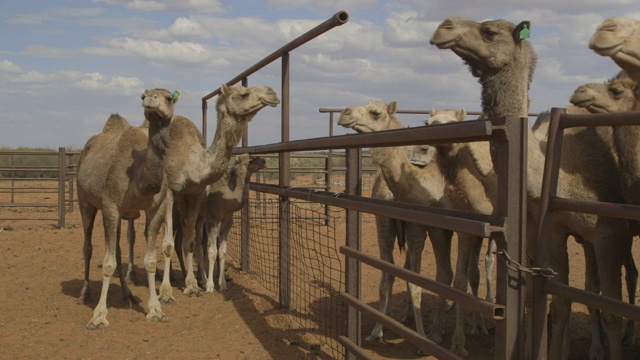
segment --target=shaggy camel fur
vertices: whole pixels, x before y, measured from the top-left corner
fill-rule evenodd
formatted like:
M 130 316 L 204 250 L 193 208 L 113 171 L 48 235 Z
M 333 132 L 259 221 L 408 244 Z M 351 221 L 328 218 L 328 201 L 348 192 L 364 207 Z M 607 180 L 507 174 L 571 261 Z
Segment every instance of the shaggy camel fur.
M 524 23 L 517 25 L 501 20 L 480 23 L 462 18 L 451 18 L 444 21 L 433 36 L 432 43 L 441 48 L 450 49 L 463 59 L 482 86 L 482 97 L 483 111 L 487 117 L 502 115 L 526 116 L 529 102 L 527 96 L 535 65 L 536 57 L 530 44 L 525 40 Z M 590 256 L 598 269 L 588 269 L 591 279 L 600 279 L 602 295 L 621 299 L 621 266 L 630 251 L 631 240 L 627 221 L 588 214 L 565 212 L 557 212 L 554 217 L 549 256 L 550 266 L 558 273 L 555 280 L 567 284 L 569 271 L 566 239 L 571 234 L 583 239 L 586 256 Z M 557 194 L 562 197 L 596 201 L 623 202 L 619 184 L 618 170 L 610 150 L 597 131 L 591 128 L 573 128 L 565 131 Z M 540 201 L 545 145 L 528 131 L 528 225 L 527 250 L 535 249 L 538 211 Z M 571 302 L 553 296 L 551 304 L 551 323 L 553 327 L 548 358 L 563 359 L 568 356 L 568 339 L 567 324 L 571 310 Z M 611 359 L 621 359 L 621 317 L 605 313 L 603 319 L 609 339 Z M 600 343 L 592 342 L 591 358 L 604 358 L 603 349 Z
M 89 139 L 80 155 L 77 178 L 78 196 L 84 231 L 85 282 L 78 302 L 84 302 L 88 291 L 88 275 L 92 249 L 91 240 L 94 221 L 98 210 L 102 211 L 105 235 L 105 256 L 103 262 L 103 282 L 100 300 L 87 327 L 91 330 L 108 326 L 106 301 L 110 280 L 117 266 L 116 253 L 119 249 L 120 219 L 131 220 L 138 218 L 142 209 L 146 214 L 146 230 L 147 250 L 144 260 L 149 286 L 149 312 L 146 319 L 166 322 L 168 318 L 162 311 L 155 288 L 156 259 L 155 254 L 155 238 L 166 212 L 165 204 L 167 185 L 164 168 L 168 146 L 169 127 L 170 123 L 182 117 L 174 115 L 174 106 L 179 97 L 179 92 L 172 93 L 164 89 L 153 89 L 143 92 L 142 101 L 146 120 L 150 123 L 148 128 L 130 126 L 125 119 L 117 115 L 112 115 L 106 123 L 102 132 Z M 120 269 L 120 276 L 125 294 L 130 293 L 125 281 L 122 269 Z M 165 230 L 165 242 L 168 237 Z
M 452 201 L 456 198 L 447 185 L 443 175 L 437 164 L 432 163 L 421 169 L 412 165 L 403 147 L 382 147 L 370 149 L 373 162 L 380 167 L 381 173 L 388 187 L 396 200 L 405 202 L 450 208 L 458 208 Z M 393 116 L 398 108 L 395 101 L 388 104 L 380 102 L 374 102 L 366 105 L 354 106 L 345 109 L 340 116 L 339 125 L 365 133 L 403 128 L 398 119 Z M 436 280 L 447 284 L 451 281 L 450 277 L 446 278 L 447 270 L 442 264 L 450 264 L 450 243 L 436 236 L 431 238 L 434 249 L 437 265 Z M 477 269 L 477 259 L 468 259 L 459 255 L 459 259 L 455 276 L 456 280 L 463 272 L 465 280 L 469 271 L 472 278 L 472 289 L 477 296 L 477 284 L 479 280 L 479 273 Z M 434 342 L 441 343 L 446 300 L 441 298 L 439 307 L 434 319 L 429 336 Z M 420 271 L 420 255 L 424 246 L 424 241 L 414 241 L 417 245 L 413 248 L 407 249 L 413 271 Z M 484 324 L 478 324 L 473 328 L 485 334 Z M 464 290 L 467 286 L 466 281 L 460 287 Z M 477 247 L 477 251 L 468 253 L 478 253 L 481 248 Z M 424 239 L 424 229 L 420 233 Z M 415 297 L 419 299 L 420 291 Z M 468 265 L 476 264 L 475 268 Z
M 611 17 L 602 22 L 597 28 L 590 41 L 589 47 L 597 53 L 603 56 L 608 56 L 626 72 L 633 79 L 640 81 L 640 21 L 622 17 Z
M 218 284 L 219 290 L 223 291 L 227 289 L 224 272 L 227 242 L 227 238 L 233 222 L 233 213 L 240 210 L 248 202 L 250 178 L 256 172 L 266 167 L 266 161 L 259 157 L 252 157 L 248 154 L 243 154 L 235 157 L 226 175 L 214 183 L 206 187 L 204 198 L 200 204 L 199 215 L 196 225 L 196 242 L 204 247 L 202 231 L 204 222 L 207 236 L 208 274 L 206 285 L 206 292 L 214 293 L 213 270 L 217 258 L 218 260 L 219 275 Z M 200 264 L 204 264 L 204 260 L 200 258 Z
M 165 171 L 175 203 L 167 207 L 170 214 L 177 209 L 183 234 L 182 252 L 186 255 L 186 273 L 184 295 L 201 295 L 205 292 L 199 288 L 194 274 L 195 226 L 205 187 L 218 181 L 227 171 L 232 151 L 241 139 L 245 125 L 262 109 L 267 106 L 275 107 L 280 102 L 274 90 L 266 86 L 258 86 L 249 88 L 239 85 L 228 86 L 223 84 L 216 103 L 217 115 L 217 126 L 212 145 L 207 149 L 200 133 L 194 124 L 187 119 L 172 122 L 170 128 L 170 150 L 167 155 Z M 162 301 L 170 301 L 174 298 L 170 293 L 161 294 Z M 165 269 L 170 269 L 170 251 L 165 256 Z M 177 250 L 178 255 L 182 257 L 181 251 Z M 170 220 L 173 216 L 167 216 Z M 197 258 L 202 257 L 198 253 Z

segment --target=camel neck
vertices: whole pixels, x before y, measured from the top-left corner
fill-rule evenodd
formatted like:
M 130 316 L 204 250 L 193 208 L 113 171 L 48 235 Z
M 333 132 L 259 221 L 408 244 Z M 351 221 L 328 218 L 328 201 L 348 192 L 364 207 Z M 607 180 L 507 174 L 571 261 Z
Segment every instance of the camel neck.
M 210 157 L 210 170 L 205 183 L 212 183 L 224 175 L 227 171 L 233 148 L 237 145 L 241 138 L 244 130 L 244 123 L 240 122 L 235 119 L 228 116 L 219 115 L 218 119 L 216 132 L 211 145 L 207 150 Z

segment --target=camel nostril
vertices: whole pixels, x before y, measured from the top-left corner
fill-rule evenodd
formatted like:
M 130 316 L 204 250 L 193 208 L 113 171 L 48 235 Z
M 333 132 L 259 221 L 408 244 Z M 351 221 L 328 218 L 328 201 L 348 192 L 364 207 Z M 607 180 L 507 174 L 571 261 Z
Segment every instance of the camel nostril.
M 454 23 L 452 19 L 451 18 L 447 18 L 438 26 L 439 28 L 450 29 L 454 27 Z
M 347 108 L 343 110 L 342 114 L 347 115 L 351 114 L 352 110 L 349 108 Z

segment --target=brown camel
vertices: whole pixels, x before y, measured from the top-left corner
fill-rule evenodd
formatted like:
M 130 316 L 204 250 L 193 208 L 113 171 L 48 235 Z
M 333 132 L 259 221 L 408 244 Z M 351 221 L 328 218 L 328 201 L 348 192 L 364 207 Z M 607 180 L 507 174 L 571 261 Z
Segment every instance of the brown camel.
M 174 115 L 174 106 L 179 97 L 179 92 L 172 93 L 164 89 L 154 89 L 143 92 L 142 101 L 146 120 L 150 123 L 148 128 L 130 126 L 126 120 L 118 115 L 112 115 L 106 123 L 102 132 L 89 139 L 80 155 L 77 178 L 78 196 L 84 231 L 85 282 L 78 302 L 85 302 L 88 289 L 89 264 L 92 252 L 91 238 L 95 217 L 98 210 L 102 211 L 105 235 L 105 256 L 103 262 L 103 283 L 99 302 L 87 327 L 91 329 L 103 328 L 108 326 L 106 301 L 110 280 L 116 268 L 116 248 L 119 248 L 120 220 L 132 220 L 140 217 L 140 211 L 146 211 L 146 230 L 147 250 L 144 261 L 149 285 L 149 310 L 146 319 L 166 322 L 168 318 L 162 311 L 155 288 L 156 259 L 155 254 L 155 239 L 165 214 L 164 202 L 167 192 L 167 185 L 164 168 L 168 146 L 169 129 L 170 123 L 182 117 Z M 121 268 L 120 277 L 125 294 L 130 293 Z
M 204 198 L 200 203 L 199 216 L 196 222 L 196 244 L 200 244 L 207 249 L 209 263 L 206 284 L 206 292 L 214 293 L 214 284 L 213 277 L 214 265 L 217 258 L 219 272 L 218 287 L 221 292 L 227 289 L 224 273 L 227 242 L 228 235 L 232 225 L 234 212 L 239 211 L 248 202 L 250 178 L 256 172 L 266 167 L 266 161 L 259 157 L 252 157 L 248 154 L 243 154 L 235 157 L 226 175 L 214 183 L 206 187 Z M 206 228 L 207 244 L 203 243 L 203 222 Z M 204 264 L 203 258 L 198 263 Z
M 523 22 L 517 26 L 504 20 L 479 22 L 459 18 L 449 18 L 440 25 L 432 37 L 431 43 L 443 49 L 450 49 L 463 59 L 482 86 L 483 113 L 488 117 L 508 115 L 526 116 L 529 102 L 528 91 L 535 65 L 536 57 L 531 46 L 525 39 L 528 34 L 528 22 Z M 591 256 L 598 269 L 588 269 L 591 279 L 607 279 L 600 282 L 602 295 L 621 299 L 621 269 L 623 261 L 628 255 L 631 244 L 627 221 L 580 213 L 558 212 L 554 218 L 549 257 L 550 266 L 558 273 L 556 280 L 562 283 L 568 283 L 568 257 L 566 247 L 567 236 L 572 235 L 584 240 L 585 256 Z M 585 200 L 619 202 L 623 200 L 620 189 L 618 172 L 615 160 L 599 133 L 591 128 L 566 129 L 557 196 Z M 528 217 L 527 246 L 529 250 L 535 249 L 536 232 L 540 199 L 545 147 L 543 142 L 534 137 L 532 131 L 528 127 Z M 549 358 L 562 359 L 568 357 L 567 324 L 571 310 L 571 302 L 554 297 L 551 304 L 553 330 L 550 343 Z M 609 339 L 611 359 L 621 359 L 621 318 L 612 314 L 603 314 L 603 319 Z M 592 342 L 591 358 L 603 358 L 602 344 Z
M 241 139 L 245 125 L 262 109 L 267 106 L 275 107 L 280 102 L 274 90 L 266 86 L 258 86 L 249 88 L 239 85 L 228 86 L 223 84 L 216 103 L 217 115 L 217 126 L 212 145 L 207 149 L 198 128 L 187 118 L 172 122 L 170 128 L 170 150 L 167 154 L 165 170 L 175 204 L 166 207 L 171 214 L 177 208 L 183 235 L 182 250 L 176 250 L 180 258 L 184 252 L 186 259 L 185 295 L 201 295 L 205 293 L 199 288 L 194 274 L 195 228 L 200 204 L 205 187 L 216 182 L 226 173 L 233 149 Z M 170 269 L 171 248 L 165 251 L 165 269 Z M 160 293 L 161 300 L 170 302 L 173 298 L 172 293 Z M 198 253 L 197 258 L 202 258 Z M 173 225 L 171 220 L 171 231 Z
M 640 81 L 640 21 L 622 17 L 611 17 L 602 22 L 597 28 L 590 41 L 589 47 L 597 53 L 603 56 L 608 56 L 626 72 L 633 79 Z
M 455 208 L 452 199 L 458 199 L 450 190 L 438 165 L 432 162 L 423 168 L 413 167 L 404 147 L 377 147 L 370 150 L 373 162 L 380 167 L 381 173 L 394 198 L 398 201 L 451 208 Z M 394 115 L 398 104 L 394 101 L 388 104 L 377 102 L 359 106 L 352 106 L 343 110 L 338 123 L 342 126 L 353 129 L 360 133 L 397 129 L 402 127 L 401 123 Z M 451 282 L 450 272 L 450 242 L 437 234 L 430 234 L 437 263 L 436 280 L 447 284 Z M 464 273 L 464 289 L 466 289 L 467 271 L 472 277 L 472 289 L 477 296 L 477 285 L 479 281 L 479 273 L 477 269 L 477 258 L 461 257 L 459 252 L 459 260 L 454 278 L 458 279 Z M 414 231 L 415 235 L 407 236 L 408 242 L 415 244 L 415 248 L 408 248 L 407 256 L 412 256 L 410 263 L 413 271 L 420 271 L 420 255 L 424 246 L 424 230 Z M 442 343 L 442 334 L 446 299 L 441 298 L 440 304 L 430 331 L 429 338 L 438 343 Z M 464 242 L 478 251 L 467 251 L 466 254 L 479 253 L 480 249 L 478 243 Z M 478 332 L 487 333 L 484 324 L 475 322 L 474 327 Z M 478 315 L 475 320 L 483 320 Z M 420 291 L 415 298 L 419 299 Z M 467 248 L 462 245 L 459 249 Z M 376 336 L 372 331 L 372 337 Z

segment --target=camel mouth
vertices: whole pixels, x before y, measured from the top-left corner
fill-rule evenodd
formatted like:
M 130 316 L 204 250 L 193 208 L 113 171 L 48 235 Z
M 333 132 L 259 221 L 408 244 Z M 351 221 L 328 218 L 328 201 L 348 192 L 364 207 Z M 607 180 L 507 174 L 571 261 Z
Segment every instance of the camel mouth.
M 459 41 L 460 37 L 461 36 L 457 36 L 457 37 L 450 39 L 443 40 L 439 39 L 434 39 L 433 37 L 430 41 L 430 45 L 434 45 L 440 49 L 449 49 L 453 47 Z
M 422 168 L 426 167 L 427 163 L 423 161 L 416 160 L 412 160 L 410 161 L 412 165 L 417 167 Z
M 590 49 L 603 56 L 612 56 L 620 52 L 622 45 L 621 43 L 611 43 L 607 44 L 599 43 L 596 41 L 592 40 L 589 45 Z
M 592 103 L 592 99 L 581 99 L 571 98 L 570 101 L 572 104 L 578 107 L 587 109 L 592 106 L 593 102 Z
M 261 101 L 266 105 L 272 107 L 276 107 L 280 102 L 279 100 L 275 100 L 263 99 Z

